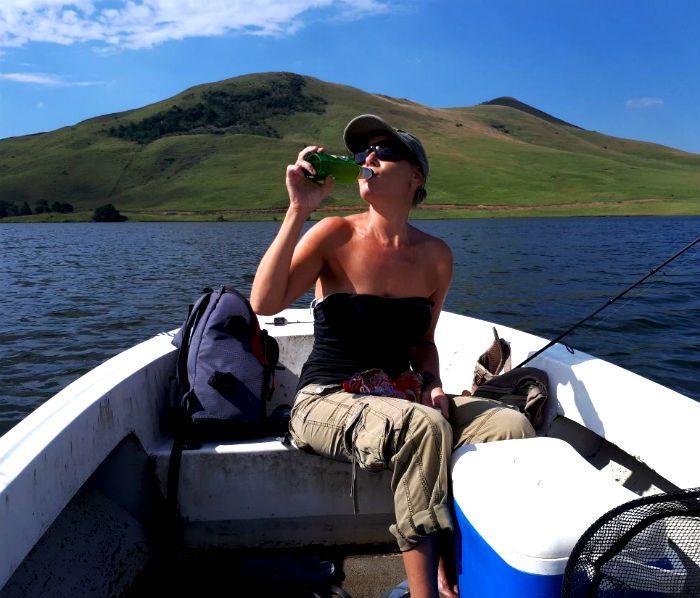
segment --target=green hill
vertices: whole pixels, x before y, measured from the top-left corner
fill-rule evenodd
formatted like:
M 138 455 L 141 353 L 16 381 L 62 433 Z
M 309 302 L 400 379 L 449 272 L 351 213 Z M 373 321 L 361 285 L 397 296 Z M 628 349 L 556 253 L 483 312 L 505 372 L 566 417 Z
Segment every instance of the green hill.
M 439 109 L 290 73 L 269 73 L 244 76 L 194 87 L 161 102 L 126 112 L 102 116 L 51 132 L 0 140 L 0 201 L 33 208 L 38 201 L 70 203 L 76 211 L 68 214 L 43 214 L 2 220 L 88 219 L 96 207 L 111 203 L 132 220 L 164 219 L 271 218 L 287 206 L 283 171 L 304 145 L 317 142 L 336 154 L 344 152 L 341 136 L 345 124 L 358 113 L 375 113 L 421 137 L 432 163 L 426 208 L 416 211 L 416 217 L 528 215 L 700 214 L 699 156 L 663 146 L 611 137 L 576 127 L 509 97 L 470 107 Z M 359 205 L 356 189 L 337 186 L 328 203 L 329 210 Z
M 484 102 L 480 105 L 499 105 L 514 108 L 535 116 L 551 123 L 579 129 L 581 128 L 571 124 L 521 102 L 514 98 L 510 97 L 500 97 L 489 101 Z

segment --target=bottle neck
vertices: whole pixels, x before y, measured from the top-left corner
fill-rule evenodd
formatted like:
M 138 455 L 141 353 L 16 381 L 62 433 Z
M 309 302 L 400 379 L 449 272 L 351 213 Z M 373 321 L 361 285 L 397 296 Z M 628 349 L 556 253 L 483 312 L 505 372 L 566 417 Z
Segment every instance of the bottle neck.
M 371 168 L 363 166 L 360 166 L 360 172 L 358 175 L 358 180 L 366 180 L 371 178 L 374 176 L 374 172 Z

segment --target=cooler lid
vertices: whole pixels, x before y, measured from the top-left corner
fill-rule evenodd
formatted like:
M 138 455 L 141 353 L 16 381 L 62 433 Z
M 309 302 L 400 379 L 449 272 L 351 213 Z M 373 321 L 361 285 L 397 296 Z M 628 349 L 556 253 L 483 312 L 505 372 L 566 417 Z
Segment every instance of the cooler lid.
M 539 559 L 567 558 L 576 542 L 587 528 L 599 517 L 616 506 L 639 497 L 596 469 L 563 440 L 545 437 L 510 440 L 464 446 L 454 452 L 452 462 L 453 497 L 456 505 L 484 540 L 507 562 L 521 561 L 524 556 Z

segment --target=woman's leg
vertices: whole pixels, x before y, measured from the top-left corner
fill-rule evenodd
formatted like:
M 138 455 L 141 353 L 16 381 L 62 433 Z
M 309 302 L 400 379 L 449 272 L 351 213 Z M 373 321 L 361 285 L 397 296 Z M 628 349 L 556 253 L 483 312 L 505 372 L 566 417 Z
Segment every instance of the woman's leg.
M 534 428 L 524 414 L 518 410 L 507 406 L 497 400 L 471 396 L 458 396 L 453 397 L 451 406 L 450 419 L 453 431 L 453 450 L 465 445 L 509 439 L 530 438 L 536 435 Z
M 402 556 L 412 598 L 439 598 L 437 582 L 438 556 L 436 534 L 434 534 L 410 550 L 402 551 Z
M 300 390 L 296 397 L 291 414 L 290 431 L 297 447 L 336 460 L 351 462 L 352 456 L 347 441 L 346 432 L 362 406 L 360 402 L 352 399 L 353 395 L 339 391 L 339 386 L 310 385 Z
M 448 467 L 452 442 L 452 431 L 448 422 L 434 409 L 398 399 L 357 395 L 320 387 L 311 386 L 301 390 L 294 405 L 290 429 L 297 445 L 331 458 L 355 462 L 363 469 L 393 469 L 392 484 L 397 522 L 390 529 L 404 555 L 407 576 L 414 596 L 432 596 L 437 594 L 423 592 L 426 587 L 437 593 L 437 558 L 436 537 L 437 531 L 453 529 L 448 502 Z
M 452 398 L 450 409 L 450 421 L 453 432 L 453 450 L 467 444 L 487 442 L 510 439 L 535 437 L 535 431 L 529 421 L 522 413 L 495 400 L 477 397 L 459 395 Z M 440 592 L 447 597 L 455 596 L 456 576 L 452 570 L 454 566 L 453 547 L 441 546 L 438 580 Z
M 393 470 L 392 485 L 397 522 L 389 528 L 403 551 L 413 548 L 437 531 L 453 528 L 448 502 L 449 495 L 448 468 L 452 443 L 452 430 L 449 424 L 436 409 L 399 399 L 359 395 L 312 385 L 299 391 L 292 413 L 290 429 L 297 446 L 337 460 L 354 461 L 363 469 L 389 469 Z
M 397 427 L 390 446 L 392 457 L 388 466 L 393 470 L 392 485 L 397 522 L 389 530 L 395 536 L 402 551 L 412 549 L 441 530 L 452 530 L 452 521 L 449 505 L 449 491 L 448 468 L 451 454 L 452 432 L 450 425 L 438 410 L 425 406 L 398 400 L 396 407 L 401 409 L 401 422 Z
M 404 427 L 405 441 L 398 446 L 393 462 L 394 475 L 392 479 L 397 522 L 391 529 L 399 543 L 412 597 L 438 598 L 438 566 L 439 562 L 438 535 L 440 531 L 453 529 L 448 504 L 448 467 L 451 450 L 451 428 L 440 412 L 426 406 L 417 406 L 410 414 L 410 420 Z

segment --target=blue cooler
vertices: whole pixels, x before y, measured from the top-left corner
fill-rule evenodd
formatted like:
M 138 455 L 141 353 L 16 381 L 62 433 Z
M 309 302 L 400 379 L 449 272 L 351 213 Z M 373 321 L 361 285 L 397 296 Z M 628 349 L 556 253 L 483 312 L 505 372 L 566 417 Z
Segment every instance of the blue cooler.
M 452 463 L 453 496 L 456 515 L 456 553 L 460 598 L 552 598 L 560 596 L 563 576 L 570 553 L 578 539 L 589 526 L 603 514 L 618 505 L 638 497 L 600 472 L 587 462 L 567 443 L 558 439 L 542 437 L 530 439 L 503 441 L 465 446 L 454 452 Z

